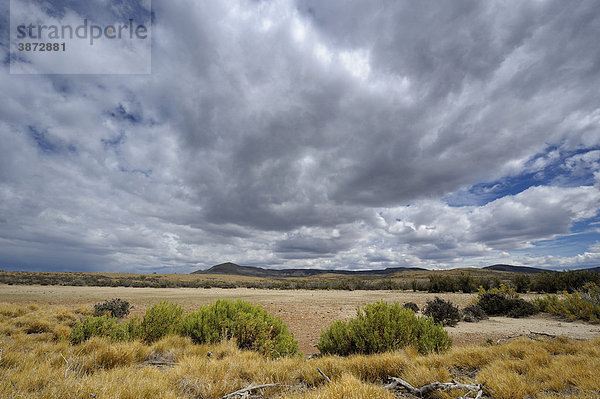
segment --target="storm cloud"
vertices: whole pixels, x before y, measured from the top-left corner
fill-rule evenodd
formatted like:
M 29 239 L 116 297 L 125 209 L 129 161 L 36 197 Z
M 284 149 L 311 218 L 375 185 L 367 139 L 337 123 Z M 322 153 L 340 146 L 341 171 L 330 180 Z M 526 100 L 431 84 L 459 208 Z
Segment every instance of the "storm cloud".
M 438 268 L 485 265 L 500 262 L 556 268 L 595 266 L 600 258 L 598 216 L 600 205 L 600 56 L 600 6 L 594 1 L 479 2 L 337 1 L 154 1 L 152 71 L 151 75 L 8 75 L 8 47 L 1 47 L 5 73 L 0 76 L 3 99 L 0 116 L 0 267 L 10 269 L 187 272 L 225 261 L 270 267 L 305 267 L 367 269 L 400 266 Z M 555 240 L 571 243 L 556 250 Z

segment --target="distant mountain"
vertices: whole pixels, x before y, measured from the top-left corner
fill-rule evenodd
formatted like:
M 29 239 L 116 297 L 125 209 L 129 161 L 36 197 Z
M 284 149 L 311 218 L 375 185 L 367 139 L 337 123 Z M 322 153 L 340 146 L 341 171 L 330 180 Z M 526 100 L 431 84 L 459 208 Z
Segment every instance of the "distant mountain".
M 226 262 L 212 267 L 206 270 L 197 270 L 191 274 L 219 274 L 245 276 L 269 278 L 302 277 L 306 277 L 330 273 L 348 275 L 383 275 L 392 274 L 398 272 L 411 270 L 415 271 L 420 270 L 422 271 L 427 269 L 419 268 L 401 267 L 387 268 L 383 270 L 355 271 L 326 270 L 314 269 L 267 269 L 259 267 L 241 266 L 231 262 Z
M 532 267 L 522 266 L 517 266 L 501 264 L 494 265 L 483 267 L 483 269 L 488 270 L 498 271 L 511 272 L 522 273 L 535 274 L 550 271 L 544 269 Z
M 425 271 L 429 269 L 413 267 L 394 267 L 381 270 L 356 271 L 338 270 L 304 269 L 268 269 L 259 267 L 247 266 L 241 266 L 231 262 L 226 262 L 212 267 L 206 270 L 198 270 L 191 274 L 217 274 L 268 278 L 307 277 L 326 274 L 333 274 L 353 276 L 383 276 L 405 271 Z M 483 270 L 533 274 L 545 272 L 551 272 L 551 270 L 524 266 L 517 266 L 501 264 L 482 267 Z M 600 267 L 585 269 L 579 269 L 589 271 L 600 272 Z

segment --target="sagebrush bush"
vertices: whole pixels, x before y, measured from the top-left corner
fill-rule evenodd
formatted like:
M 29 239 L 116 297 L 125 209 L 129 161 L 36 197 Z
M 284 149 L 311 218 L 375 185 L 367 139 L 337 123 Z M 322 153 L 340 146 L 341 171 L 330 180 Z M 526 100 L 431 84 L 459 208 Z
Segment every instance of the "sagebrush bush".
M 473 304 L 466 307 L 462 310 L 462 320 L 466 322 L 478 322 L 485 319 L 488 319 L 488 317 L 484 310 L 477 304 Z
M 448 326 L 455 326 L 460 319 L 460 313 L 457 306 L 455 306 L 450 302 L 437 297 L 432 301 L 427 301 L 427 304 L 423 310 L 423 314 L 433 318 L 435 323 L 441 323 Z
M 128 301 L 121 300 L 120 298 L 114 298 L 114 299 L 103 301 L 105 302 L 94 304 L 94 316 L 100 316 L 105 315 L 116 318 L 122 318 L 130 314 L 130 305 Z
M 239 300 L 235 302 L 227 300 L 220 300 L 210 305 L 203 306 L 196 311 L 187 315 L 180 330 L 183 335 L 191 337 L 192 341 L 196 343 L 215 343 L 225 340 L 234 339 L 240 348 L 245 349 L 255 350 L 269 357 L 275 357 L 298 354 L 298 343 L 280 318 L 272 316 L 260 306 Z
M 414 312 L 397 303 L 391 304 L 380 302 L 375 304 L 371 304 L 357 310 L 357 316 L 346 322 L 336 321 L 326 330 L 322 332 L 318 347 L 319 351 L 324 354 L 335 354 L 344 356 L 357 353 L 364 354 L 378 353 L 397 350 L 413 344 L 419 352 L 424 353 L 445 351 L 450 347 L 452 342 L 447 333 L 442 327 L 429 318 L 416 316 Z
M 404 308 L 409 309 L 416 313 L 419 311 L 419 308 L 417 304 L 413 302 L 408 302 L 403 305 Z
M 183 321 L 184 311 L 182 307 L 174 303 L 169 303 L 166 300 L 154 305 L 147 310 L 139 327 L 137 330 L 141 339 L 149 344 L 169 334 L 178 332 Z
M 478 305 L 484 310 L 487 315 L 492 316 L 507 316 L 515 318 L 530 316 L 535 314 L 538 312 L 538 308 L 533 304 L 522 299 L 509 297 L 506 293 L 500 292 L 484 292 L 479 295 Z

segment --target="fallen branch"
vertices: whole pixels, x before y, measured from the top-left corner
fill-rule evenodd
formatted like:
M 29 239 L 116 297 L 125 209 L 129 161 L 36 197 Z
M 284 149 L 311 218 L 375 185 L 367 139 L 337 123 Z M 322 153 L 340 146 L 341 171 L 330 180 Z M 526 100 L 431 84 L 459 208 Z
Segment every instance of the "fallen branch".
M 59 353 L 60 355 L 66 363 L 66 367 L 64 375 L 65 379 L 66 378 L 69 370 L 70 369 L 70 365 L 68 360 L 64 357 L 62 353 Z
M 455 381 L 448 383 L 434 382 L 421 387 L 422 388 L 415 388 L 407 382 L 397 377 L 387 377 L 393 381 L 389 384 L 384 386 L 385 389 L 394 389 L 400 385 L 408 390 L 412 394 L 418 397 L 428 396 L 430 392 L 438 390 L 465 389 L 471 392 L 478 392 L 475 398 L 479 399 L 483 394 L 483 389 L 482 385 L 464 384 Z
M 324 377 L 326 381 L 330 383 L 331 381 L 329 377 L 321 370 L 318 368 L 317 367 L 317 371 Z
M 162 361 L 155 361 L 149 360 L 142 363 L 146 365 L 159 366 L 174 366 L 178 364 L 176 362 Z
M 224 398 L 221 399 L 226 399 L 231 398 L 237 395 L 241 395 L 240 396 L 244 393 L 254 390 L 267 387 L 272 387 L 280 385 L 281 384 L 272 383 L 274 384 L 264 384 L 253 386 L 251 385 L 246 388 L 241 389 L 237 391 L 230 393 L 222 397 Z
M 556 335 L 540 332 L 538 332 L 530 331 L 530 335 L 538 336 L 542 336 L 552 338 L 556 338 Z

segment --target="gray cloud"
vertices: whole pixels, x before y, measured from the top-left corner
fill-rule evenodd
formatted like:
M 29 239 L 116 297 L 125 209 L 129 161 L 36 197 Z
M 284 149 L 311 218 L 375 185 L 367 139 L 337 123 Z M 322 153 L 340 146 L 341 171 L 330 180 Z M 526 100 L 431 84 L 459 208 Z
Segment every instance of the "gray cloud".
M 600 30 L 600 9 L 592 0 L 569 4 L 557 1 L 510 4 L 468 1 L 447 3 L 302 1 L 297 2 L 154 2 L 152 76 L 24 76 L 0 75 L 0 87 L 7 95 L 0 112 L 0 253 L 0 267 L 23 265 L 32 268 L 151 270 L 158 267 L 186 271 L 227 260 L 260 265 L 366 268 L 400 265 L 435 267 L 500 260 L 563 265 L 567 258 L 519 258 L 509 252 L 568 233 L 573 223 L 593 218 L 598 213 L 598 159 L 593 150 L 600 146 L 598 99 L 600 51 L 595 42 Z M 562 163 L 563 179 L 541 181 L 517 195 L 476 194 L 484 204 L 461 207 L 449 207 L 442 198 L 467 194 L 473 185 L 539 172 L 566 153 L 573 154 Z

